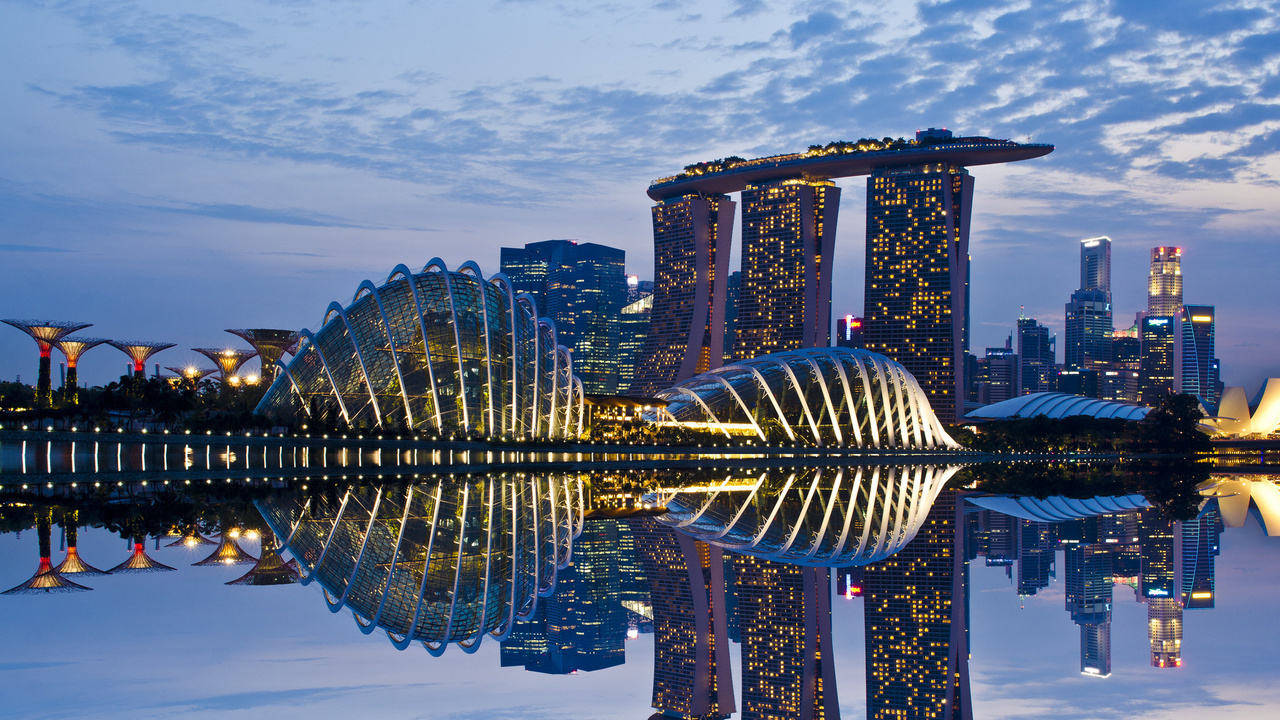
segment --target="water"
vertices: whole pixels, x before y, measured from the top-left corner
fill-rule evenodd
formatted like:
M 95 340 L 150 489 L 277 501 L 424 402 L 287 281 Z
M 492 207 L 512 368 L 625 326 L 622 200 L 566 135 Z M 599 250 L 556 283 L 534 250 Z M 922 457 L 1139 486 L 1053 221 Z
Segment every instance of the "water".
M 1267 476 L 1195 478 L 1209 499 L 1201 516 L 1175 524 L 1133 490 L 1152 487 L 1150 479 L 1115 484 L 1116 468 L 1105 469 L 1107 495 L 1073 500 L 995 497 L 975 490 L 987 476 L 1013 485 L 1008 467 L 893 464 L 785 467 L 781 459 L 702 460 L 703 468 L 627 468 L 628 458 L 597 459 L 613 468 L 576 473 L 573 458 L 549 457 L 537 469 L 486 457 L 450 464 L 372 462 L 370 453 L 324 453 L 321 469 L 265 463 L 230 468 L 198 463 L 164 472 L 163 457 L 120 450 L 138 462 L 89 472 L 77 442 L 76 466 L 22 467 L 9 443 L 1 447 L 0 586 L 15 587 L 38 570 L 40 513 L 50 509 L 51 560 L 63 558 L 62 513 L 79 512 L 78 554 L 105 570 L 130 558 L 138 534 L 148 556 L 176 571 L 69 577 L 92 592 L 1 596 L 0 714 L 9 717 L 222 717 L 268 713 L 275 717 L 645 718 L 653 714 L 656 656 L 662 705 L 674 708 L 709 694 L 682 688 L 681 673 L 716 678 L 738 717 L 750 717 L 772 698 L 804 698 L 804 677 L 823 677 L 829 717 L 881 717 L 888 708 L 921 717 L 953 707 L 971 717 L 1273 717 L 1280 707 L 1273 618 L 1280 609 L 1280 541 L 1265 534 L 1259 511 L 1275 487 Z M 244 530 L 237 543 L 255 557 L 279 535 L 311 584 L 229 586 L 253 565 L 191 566 L 215 550 L 153 537 L 173 526 L 215 531 L 220 523 Z M 707 654 L 679 652 L 682 640 L 698 637 L 702 612 Z M 411 631 L 425 640 L 400 651 L 394 646 Z M 1241 482 L 1259 497 L 1240 511 Z M 1109 638 L 1110 666 L 1098 644 Z M 803 716 L 793 704 L 782 716 Z

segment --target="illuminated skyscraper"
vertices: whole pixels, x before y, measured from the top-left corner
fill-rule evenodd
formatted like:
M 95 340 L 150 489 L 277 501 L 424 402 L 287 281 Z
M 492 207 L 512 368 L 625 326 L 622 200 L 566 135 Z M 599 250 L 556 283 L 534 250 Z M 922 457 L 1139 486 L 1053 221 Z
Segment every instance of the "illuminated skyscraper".
M 742 691 L 741 702 L 741 720 L 765 720 L 775 718 L 810 720 L 840 718 L 831 643 L 830 570 L 826 568 L 800 567 L 744 555 L 732 555 L 741 642 Z
M 1181 666 L 1181 643 L 1183 635 L 1183 607 L 1177 598 L 1154 598 L 1147 598 L 1148 631 L 1151 653 L 1151 663 L 1153 667 L 1167 668 Z
M 511 282 L 515 292 L 528 292 L 536 301 L 539 308 L 556 323 L 558 342 L 574 351 L 574 368 L 587 393 L 612 394 L 618 390 L 619 326 L 617 320 L 626 299 L 627 285 L 624 271 L 625 251 L 594 243 L 580 243 L 570 240 L 551 240 L 528 244 L 523 248 L 501 248 L 501 271 Z
M 830 344 L 832 263 L 840 189 L 828 180 L 791 179 L 748 185 L 743 192 L 742 275 L 733 357 L 747 359 L 786 350 L 810 347 L 825 347 Z
M 1111 238 L 1104 236 L 1081 240 L 1081 277 L 1079 289 L 1086 290 L 1103 290 L 1109 295 L 1111 291 L 1110 278 L 1111 252 Z
M 1018 519 L 1015 537 L 1018 565 L 1018 595 L 1035 595 L 1039 590 L 1048 586 L 1050 578 L 1055 576 L 1055 562 L 1056 540 L 1053 533 L 1055 529 L 1049 523 Z
M 653 296 L 651 292 L 623 307 L 620 313 L 618 323 L 618 390 L 623 393 L 629 388 L 635 376 L 636 364 L 648 337 L 653 305 Z
M 1211 406 L 1217 405 L 1218 397 L 1218 363 L 1215 357 L 1215 306 L 1187 305 L 1180 309 L 1175 317 L 1173 372 L 1173 388 L 1175 392 L 1198 396 Z
M 724 354 L 724 311 L 730 247 L 736 204 L 725 195 L 687 195 L 661 201 L 652 208 L 655 249 L 655 288 L 649 335 L 638 361 L 630 394 L 651 395 L 702 372 L 722 366 Z
M 840 347 L 857 348 L 863 348 L 863 318 L 851 315 L 846 315 L 837 319 L 837 329 L 836 346 Z
M 737 358 L 735 351 L 737 336 L 737 324 L 741 295 L 742 271 L 736 271 L 729 274 L 726 295 L 724 347 L 724 355 L 726 364 Z
M 1148 289 L 1148 316 L 1156 316 L 1173 317 L 1182 306 L 1183 300 L 1183 281 L 1181 271 L 1181 248 L 1173 247 L 1157 247 L 1151 249 L 1151 262 Z
M 1050 387 L 1051 375 L 1055 369 L 1056 359 L 1056 337 L 1051 337 L 1047 328 L 1034 319 L 1023 317 L 1017 321 L 1017 336 L 1018 377 L 1015 395 L 1020 395 L 1048 391 Z
M 535 619 L 517 623 L 508 640 L 502 642 L 501 661 L 502 666 L 521 665 L 532 671 L 555 674 L 598 670 L 623 664 L 626 629 L 626 614 L 620 599 L 617 520 L 601 520 L 587 524 L 582 533 L 574 542 L 573 559 L 569 566 L 558 571 L 555 593 L 540 604 Z
M 654 615 L 655 654 L 652 706 L 667 715 L 687 720 L 725 718 L 736 711 L 733 691 L 724 603 L 724 557 L 720 549 L 694 539 L 648 518 L 633 518 L 628 520 L 649 581 Z
M 1215 507 L 1207 510 L 1200 518 L 1182 523 L 1175 547 L 1175 584 L 1182 607 L 1189 609 L 1213 608 L 1215 604 L 1215 558 L 1219 551 L 1219 540 L 1222 526 L 1220 512 Z
M 1140 399 L 1142 403 L 1150 406 L 1155 404 L 1160 398 L 1173 390 L 1174 373 L 1175 325 L 1173 317 L 1148 316 L 1142 320 L 1141 372 L 1141 388 Z
M 1110 548 L 1101 544 L 1080 543 L 1067 546 L 1064 555 L 1066 577 L 1065 588 L 1066 608 L 1081 631 L 1081 674 L 1105 677 L 1111 674 L 1110 638 L 1112 605 L 1113 599 Z
M 910 720 L 929 718 L 967 720 L 973 716 L 969 689 L 968 608 L 968 567 L 963 546 L 963 500 L 956 491 L 944 490 L 935 501 L 915 538 L 895 555 L 863 568 L 868 720 Z
M 1113 320 L 1109 293 L 1102 290 L 1082 290 L 1074 291 L 1066 308 L 1066 345 L 1064 353 L 1064 366 L 1070 370 L 1096 370 L 1111 362 L 1112 325 Z
M 969 219 L 974 184 L 965 167 L 944 164 L 876 170 L 868 180 L 864 317 L 865 348 L 897 360 L 914 376 L 928 396 L 931 407 L 945 424 L 963 416 L 964 383 L 965 293 L 969 259 Z

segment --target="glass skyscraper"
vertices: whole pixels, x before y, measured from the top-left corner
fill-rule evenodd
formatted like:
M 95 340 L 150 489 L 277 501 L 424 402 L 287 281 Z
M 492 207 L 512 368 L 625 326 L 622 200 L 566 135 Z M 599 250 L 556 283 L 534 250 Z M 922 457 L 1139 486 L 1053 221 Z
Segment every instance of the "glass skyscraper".
M 625 254 L 623 250 L 594 243 L 580 243 L 570 240 L 552 240 L 528 244 L 523 248 L 501 248 L 501 271 L 511 282 L 516 293 L 526 292 L 536 300 L 540 309 L 555 322 L 558 342 L 574 351 L 574 367 L 587 393 L 612 394 L 618 391 L 619 328 L 617 318 L 626 300 L 627 286 L 624 270 Z
M 1056 358 L 1056 337 L 1051 337 L 1048 328 L 1031 318 L 1019 318 L 1017 325 L 1017 340 L 1018 374 L 1016 395 L 1020 395 L 1048 391 L 1051 386 L 1051 373 L 1055 370 Z
M 1088 290 L 1103 290 L 1110 294 L 1111 238 L 1104 236 L 1081 240 L 1081 276 L 1079 289 Z
M 1183 298 L 1183 280 L 1181 270 L 1181 257 L 1182 249 L 1177 247 L 1157 247 L 1151 249 L 1151 259 L 1148 288 L 1148 316 L 1173 317 L 1182 306 Z
M 1142 320 L 1141 373 L 1141 402 L 1151 407 L 1164 395 L 1173 391 L 1174 363 L 1175 325 L 1173 317 L 1164 317 L 1148 316 Z
M 1215 357 L 1215 307 L 1207 305 L 1186 305 L 1180 309 L 1175 317 L 1174 339 L 1173 386 L 1176 392 L 1198 396 L 1212 407 L 1218 403 L 1218 363 Z
M 964 167 L 945 164 L 876 170 L 868 180 L 864 317 L 864 347 L 898 361 L 916 378 L 940 421 L 951 423 L 964 415 L 965 290 L 968 273 L 969 218 L 974 182 Z

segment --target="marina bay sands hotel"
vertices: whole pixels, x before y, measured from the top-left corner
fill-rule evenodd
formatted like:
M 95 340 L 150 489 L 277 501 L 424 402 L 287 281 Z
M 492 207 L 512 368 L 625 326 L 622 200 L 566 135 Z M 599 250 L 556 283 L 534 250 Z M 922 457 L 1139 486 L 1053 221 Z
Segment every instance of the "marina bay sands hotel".
M 867 186 L 864 347 L 898 361 L 916 377 L 943 423 L 963 415 L 963 368 L 968 336 L 969 229 L 974 185 L 966 167 L 1030 159 L 1052 153 L 1053 146 L 977 137 L 954 137 L 950 131 L 931 128 L 917 133 L 915 140 L 869 139 L 811 147 L 806 152 L 746 160 L 734 157 L 686 167 L 683 173 L 652 182 L 647 194 L 654 200 L 655 288 L 649 334 L 636 366 L 631 394 L 651 394 L 727 362 L 790 349 L 830 345 L 832 282 L 832 263 L 841 191 L 831 178 L 869 175 Z M 743 248 L 732 357 L 726 358 L 725 336 L 731 242 L 736 205 L 729 194 L 741 192 Z

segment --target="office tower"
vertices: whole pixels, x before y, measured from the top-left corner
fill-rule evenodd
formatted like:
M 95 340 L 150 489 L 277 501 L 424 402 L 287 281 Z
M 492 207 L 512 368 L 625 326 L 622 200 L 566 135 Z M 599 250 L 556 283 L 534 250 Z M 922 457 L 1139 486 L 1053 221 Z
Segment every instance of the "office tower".
M 1081 276 L 1079 289 L 1086 290 L 1103 290 L 1109 295 L 1111 291 L 1110 276 L 1111 254 L 1111 238 L 1104 236 L 1081 240 Z
M 955 491 L 945 490 L 937 497 L 916 537 L 897 554 L 863 568 L 868 720 L 909 720 L 931 718 L 966 720 L 972 717 L 968 663 L 968 570 L 960 527 L 964 516 L 963 497 Z
M 1218 403 L 1218 364 L 1215 356 L 1215 306 L 1187 305 L 1180 309 L 1175 317 L 1174 337 L 1173 386 L 1175 392 L 1197 396 L 1213 407 Z
M 837 329 L 836 346 L 840 347 L 857 348 L 863 348 L 863 318 L 850 315 L 846 315 L 837 319 Z
M 653 303 L 653 295 L 649 293 L 622 308 L 619 318 L 618 367 L 618 390 L 624 393 L 631 385 L 635 376 L 636 364 L 646 342 L 650 327 Z
M 725 718 L 736 711 L 729 655 L 724 599 L 723 553 L 719 548 L 693 539 L 649 518 L 628 519 L 649 582 L 654 616 L 655 649 L 652 706 L 665 714 L 687 720 Z
M 1174 584 L 1174 537 L 1181 533 L 1178 524 L 1165 518 L 1155 508 L 1147 508 L 1139 511 L 1138 537 L 1140 538 L 1142 583 L 1141 594 L 1144 598 L 1176 598 Z
M 1094 370 L 1111 361 L 1112 325 L 1112 312 L 1109 293 L 1102 290 L 1082 290 L 1073 291 L 1071 300 L 1065 307 L 1066 313 L 1064 363 L 1068 370 Z
M 725 314 L 724 356 L 726 364 L 736 359 L 735 349 L 737 345 L 737 325 L 741 293 L 742 271 L 736 271 L 729 274 L 727 286 Z
M 628 274 L 626 277 L 627 289 L 626 304 L 630 304 L 644 297 L 652 295 L 653 291 L 653 281 L 641 281 L 637 275 Z
M 1051 373 L 1055 370 L 1056 358 L 1056 337 L 1051 337 L 1047 328 L 1031 318 L 1022 317 L 1017 322 L 1017 355 L 1019 359 L 1017 384 L 1015 396 L 1048 391 L 1051 384 Z
M 661 201 L 652 208 L 655 249 L 655 289 L 649 336 L 638 361 L 634 379 L 629 394 L 652 395 L 694 375 L 721 366 L 724 353 L 724 310 L 731 238 L 736 204 L 724 195 L 687 195 Z
M 742 194 L 742 275 L 734 358 L 747 359 L 784 350 L 830 346 L 832 263 L 840 189 L 828 180 L 791 179 L 747 185 Z
M 775 718 L 810 720 L 839 718 L 839 712 L 831 642 L 830 569 L 790 565 L 744 555 L 732 555 L 737 591 L 742 673 L 741 720 L 763 720 Z
M 1015 396 L 1019 365 L 1019 359 L 1012 349 L 1012 337 L 1010 336 L 1003 348 L 987 347 L 985 359 L 981 361 L 980 367 L 981 379 L 979 383 L 977 402 L 984 404 L 989 404 L 1007 400 Z
M 1162 668 L 1181 666 L 1181 643 L 1183 635 L 1183 607 L 1177 598 L 1153 598 L 1147 599 L 1148 631 L 1152 666 Z
M 1055 576 L 1055 560 L 1056 542 L 1052 526 L 1048 523 L 1018 519 L 1015 537 L 1018 565 L 1018 586 L 1017 591 L 1019 595 L 1035 595 L 1039 590 L 1048 586 L 1050 578 Z
M 500 662 L 502 666 L 521 665 L 531 671 L 552 674 L 566 674 L 578 671 L 594 671 L 623 664 L 627 620 L 626 611 L 621 604 L 618 523 L 615 519 L 588 523 L 574 543 L 573 559 L 568 567 L 558 570 L 556 592 L 540 604 L 533 620 L 517 622 L 509 638 L 501 643 Z
M 953 164 L 877 169 L 868 180 L 864 320 L 865 348 L 897 360 L 914 376 L 929 398 L 930 405 L 942 422 L 951 423 L 963 416 L 964 383 L 963 372 L 966 307 L 965 300 L 969 258 L 969 218 L 974 184 L 966 169 Z
M 837 568 L 835 572 L 836 578 L 836 593 L 848 599 L 863 596 L 863 566 L 850 566 L 842 568 Z
M 1068 546 L 1064 552 L 1066 578 L 1065 587 L 1066 608 L 1071 614 L 1072 620 L 1081 628 L 1081 674 L 1105 677 L 1111 675 L 1110 638 L 1111 611 L 1113 599 L 1110 548 L 1100 544 L 1080 543 Z
M 1100 399 L 1134 403 L 1139 402 L 1141 386 L 1141 329 L 1139 324 L 1124 330 L 1115 330 L 1112 339 L 1112 361 L 1109 369 L 1099 375 L 1099 395 Z
M 580 243 L 570 240 L 552 240 L 528 244 L 523 248 L 501 248 L 501 271 L 511 282 L 515 292 L 527 292 L 537 301 L 539 312 L 555 321 L 558 342 L 574 351 L 574 372 L 580 378 L 586 393 L 613 394 L 618 388 L 619 328 L 617 318 L 626 298 L 627 286 L 624 270 L 625 251 L 593 243 Z
M 1142 320 L 1141 381 L 1140 402 L 1152 407 L 1159 399 L 1173 390 L 1174 366 L 1175 323 L 1173 317 L 1149 316 Z
M 1215 558 L 1218 553 L 1221 528 L 1221 519 L 1218 509 L 1209 509 L 1198 519 L 1181 523 L 1180 534 L 1176 539 L 1174 563 L 1176 570 L 1175 582 L 1180 603 L 1187 609 L 1213 608 L 1215 604 Z
M 1182 306 L 1183 298 L 1183 284 L 1181 272 L 1181 248 L 1173 247 L 1157 247 L 1151 249 L 1151 262 L 1148 287 L 1148 316 L 1173 317 Z

